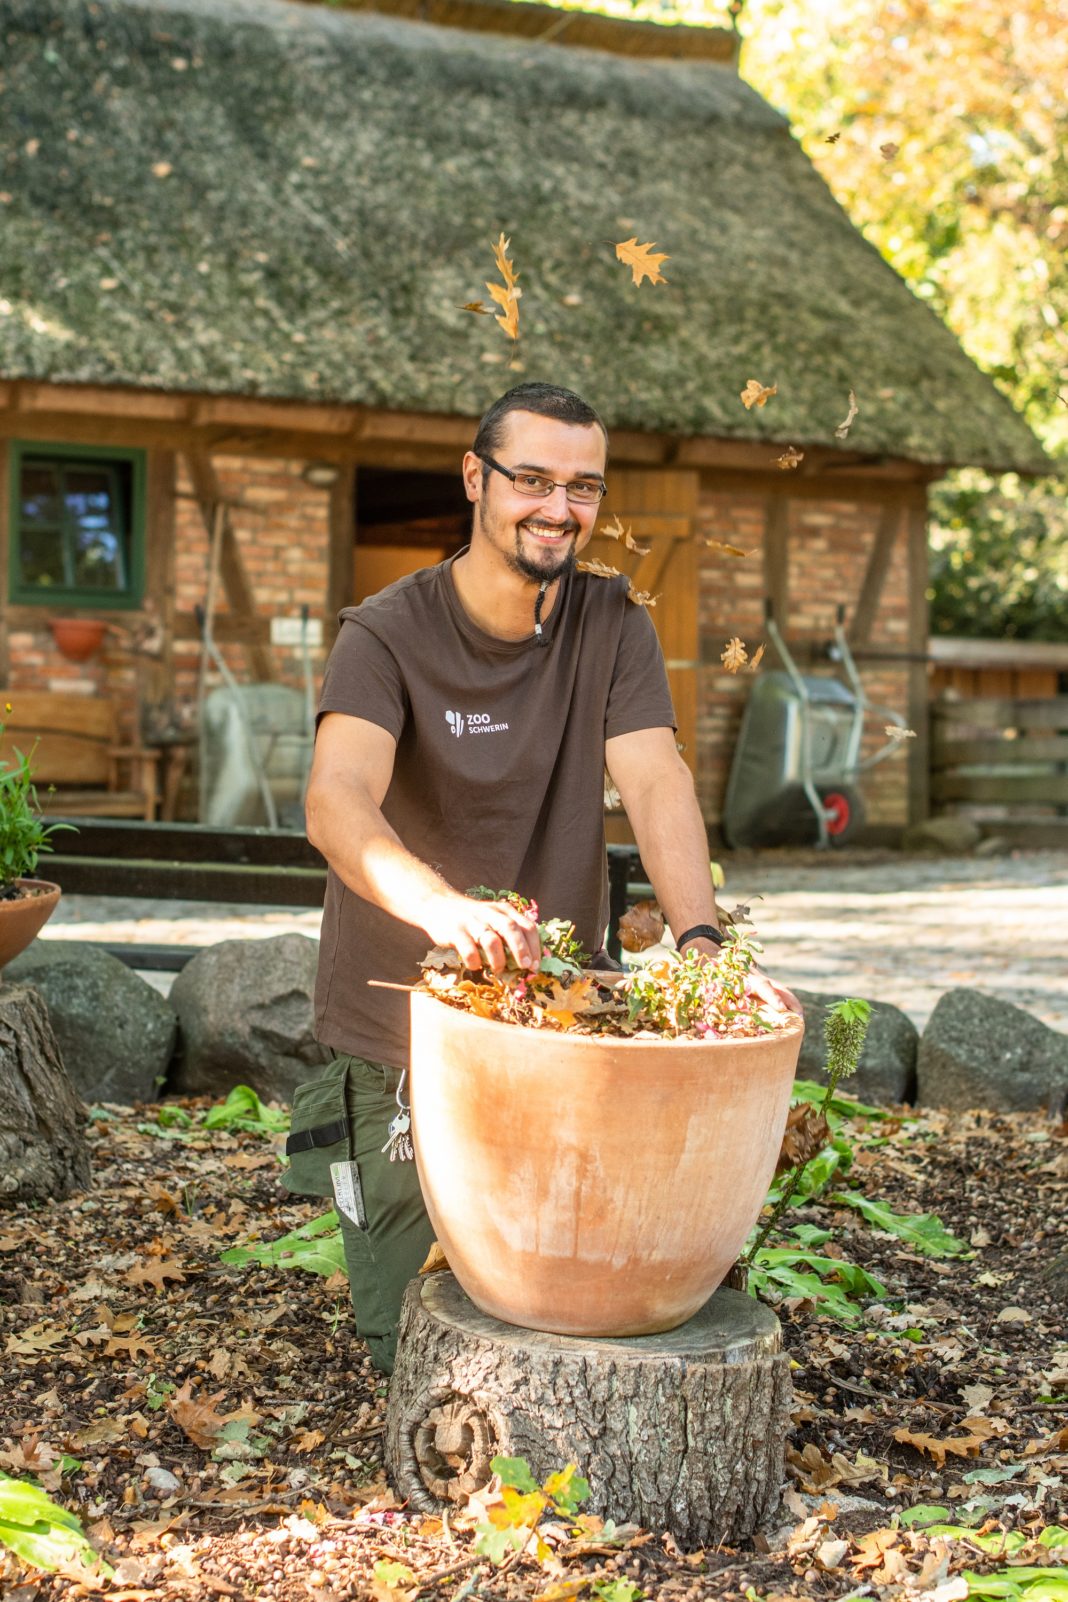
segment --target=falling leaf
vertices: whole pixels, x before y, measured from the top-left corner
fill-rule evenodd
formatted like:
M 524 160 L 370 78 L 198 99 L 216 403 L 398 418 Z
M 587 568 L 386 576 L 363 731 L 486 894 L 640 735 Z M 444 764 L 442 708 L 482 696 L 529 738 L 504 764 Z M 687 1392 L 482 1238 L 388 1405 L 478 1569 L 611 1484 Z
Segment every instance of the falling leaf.
M 748 654 L 746 646 L 740 638 L 733 636 L 721 653 L 720 659 L 726 671 L 732 674 L 736 674 L 748 663 Z
M 174 170 L 171 163 L 164 161 L 160 161 L 153 164 L 151 169 L 154 176 L 159 179 L 169 177 Z
M 591 559 L 577 562 L 578 569 L 597 576 L 609 578 L 620 576 L 620 570 L 610 566 L 596 559 Z
M 643 557 L 650 553 L 651 547 L 641 545 L 633 538 L 629 524 L 624 527 L 617 514 L 611 522 L 600 529 L 599 533 L 609 538 L 622 541 L 627 549 Z
M 887 141 L 879 146 L 879 151 L 886 162 L 891 160 L 899 153 L 900 145 L 892 141 Z
M 841 137 L 841 131 L 835 131 L 826 137 L 824 142 L 832 145 L 837 143 Z
M 482 301 L 472 301 L 461 305 L 457 308 L 470 313 L 485 316 L 491 316 L 495 315 L 491 308 L 487 307 Z
M 755 673 L 759 667 L 765 653 L 766 648 L 766 644 L 762 642 L 753 655 L 747 666 L 747 671 L 751 673 Z
M 736 558 L 747 558 L 757 555 L 759 548 L 747 551 L 732 544 L 726 543 L 714 538 L 706 538 L 703 542 L 707 548 L 721 554 Z
M 24 150 L 26 155 L 32 157 L 36 156 L 40 149 L 41 141 L 39 138 L 31 138 L 24 144 Z
M 646 899 L 636 903 L 627 910 L 619 920 L 618 929 L 619 942 L 624 949 L 631 952 L 640 952 L 661 942 L 665 925 L 663 914 L 656 900 Z
M 846 438 L 859 409 L 855 393 L 851 388 L 849 392 L 847 417 L 834 430 L 835 436 L 840 439 Z
M 668 282 L 659 271 L 660 265 L 670 257 L 666 253 L 653 253 L 653 241 L 639 246 L 636 234 L 628 240 L 615 244 L 615 252 L 618 260 L 631 268 L 634 286 L 640 286 L 643 277 L 648 277 L 651 285 Z
M 165 1406 L 170 1417 L 196 1446 L 208 1450 L 216 1445 L 223 1433 L 229 1418 L 216 1412 L 216 1405 L 225 1393 L 221 1391 L 202 1400 L 198 1399 L 193 1391 L 191 1380 L 187 1379 L 181 1389 L 166 1397 Z
M 750 411 L 754 405 L 763 408 L 766 404 L 768 399 L 778 394 L 777 385 L 764 386 L 756 378 L 750 378 L 740 395 L 743 405 Z
M 487 280 L 486 287 L 492 298 L 501 308 L 501 314 L 495 314 L 495 319 L 513 342 L 519 338 L 519 318 L 518 301 L 522 293 L 518 286 L 518 274 L 508 256 L 510 241 L 502 232 L 494 248 L 494 256 L 497 267 L 504 281 L 502 286 Z
M 776 1165 L 776 1173 L 783 1173 L 796 1166 L 810 1161 L 827 1143 L 830 1137 L 829 1127 L 824 1114 L 808 1103 L 802 1103 L 790 1110 Z
M 796 468 L 804 458 L 804 453 L 792 446 L 788 446 L 782 454 L 775 459 L 776 465 L 783 470 L 788 470 Z
M 634 604 L 648 608 L 654 608 L 660 595 L 653 596 L 650 592 L 638 590 L 632 584 L 628 586 L 627 598 Z
M 916 731 L 896 724 L 887 724 L 884 731 L 888 738 L 894 741 L 903 742 L 907 740 L 916 738 Z

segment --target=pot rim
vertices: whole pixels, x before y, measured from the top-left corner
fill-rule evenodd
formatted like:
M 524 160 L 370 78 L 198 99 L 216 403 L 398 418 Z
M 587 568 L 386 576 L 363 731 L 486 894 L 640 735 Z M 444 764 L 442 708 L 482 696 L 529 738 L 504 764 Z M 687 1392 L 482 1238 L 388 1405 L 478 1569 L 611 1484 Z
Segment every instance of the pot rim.
M 53 891 L 61 892 L 61 887 L 57 882 L 31 877 L 20 877 L 13 881 L 20 888 L 33 890 L 41 894 L 47 894 Z M 0 907 L 15 905 L 13 901 L 0 901 Z
M 804 1029 L 804 1022 L 800 1015 L 790 1013 L 789 1026 L 756 1036 L 738 1036 L 693 1038 L 664 1035 L 637 1039 L 631 1036 L 609 1034 L 599 1035 L 584 1035 L 565 1030 L 550 1030 L 530 1028 L 497 1019 L 488 1019 L 441 1001 L 428 991 L 413 989 L 410 994 L 412 1006 L 430 1004 L 466 1019 L 469 1027 L 495 1031 L 504 1030 L 519 1037 L 568 1041 L 574 1049 L 635 1048 L 669 1047 L 674 1050 L 706 1051 L 719 1047 L 738 1049 L 756 1049 L 787 1038 Z

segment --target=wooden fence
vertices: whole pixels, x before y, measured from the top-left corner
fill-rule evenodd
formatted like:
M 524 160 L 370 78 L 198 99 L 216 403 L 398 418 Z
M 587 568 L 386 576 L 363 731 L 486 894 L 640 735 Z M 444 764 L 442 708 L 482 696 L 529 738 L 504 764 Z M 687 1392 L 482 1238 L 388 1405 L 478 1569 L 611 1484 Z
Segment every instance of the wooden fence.
M 1068 694 L 1038 698 L 938 698 L 931 707 L 931 791 L 933 812 L 970 816 L 986 833 L 1002 836 L 1019 845 L 1068 847 Z

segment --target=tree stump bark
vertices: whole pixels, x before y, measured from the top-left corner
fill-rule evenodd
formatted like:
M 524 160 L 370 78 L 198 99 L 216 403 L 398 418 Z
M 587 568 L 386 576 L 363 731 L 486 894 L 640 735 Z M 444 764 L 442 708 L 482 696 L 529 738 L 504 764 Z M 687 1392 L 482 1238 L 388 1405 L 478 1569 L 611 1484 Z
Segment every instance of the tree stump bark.
M 398 1355 L 387 1406 L 386 1464 L 396 1489 L 412 1506 L 432 1513 L 462 1500 L 489 1480 L 494 1455 L 524 1457 L 538 1480 L 574 1461 L 591 1484 L 589 1511 L 671 1534 L 690 1548 L 749 1537 L 773 1511 L 779 1499 L 792 1389 L 778 1321 L 769 1308 L 736 1291 L 722 1289 L 683 1327 L 657 1336 L 587 1340 L 512 1327 L 478 1311 L 451 1273 L 433 1273 L 409 1284 L 402 1311 Z
M 88 1115 L 65 1070 L 42 996 L 32 987 L 12 984 L 0 986 L 0 1207 L 24 1201 L 60 1198 L 89 1187 L 91 1175 L 89 1156 L 83 1130 Z

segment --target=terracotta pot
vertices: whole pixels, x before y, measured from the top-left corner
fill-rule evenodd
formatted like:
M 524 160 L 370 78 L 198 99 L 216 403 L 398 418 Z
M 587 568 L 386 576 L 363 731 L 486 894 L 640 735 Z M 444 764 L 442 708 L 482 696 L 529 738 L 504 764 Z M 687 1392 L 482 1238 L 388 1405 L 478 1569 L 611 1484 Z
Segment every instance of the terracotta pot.
M 55 618 L 49 624 L 55 643 L 64 656 L 73 661 L 84 661 L 91 657 L 100 647 L 103 641 L 107 625 L 100 620 L 89 618 Z
M 25 894 L 16 899 L 0 900 L 0 970 L 30 944 L 51 915 L 59 901 L 61 893 L 60 886 L 50 882 L 26 878 L 14 881 Z
M 512 1324 L 574 1336 L 632 1336 L 674 1329 L 697 1311 L 727 1275 L 761 1210 L 779 1153 L 804 1026 L 739 1041 L 621 1040 L 522 1028 L 476 1017 L 416 991 L 411 995 L 413 1136 L 423 1194 L 435 1232 L 461 1285 L 481 1310 Z

